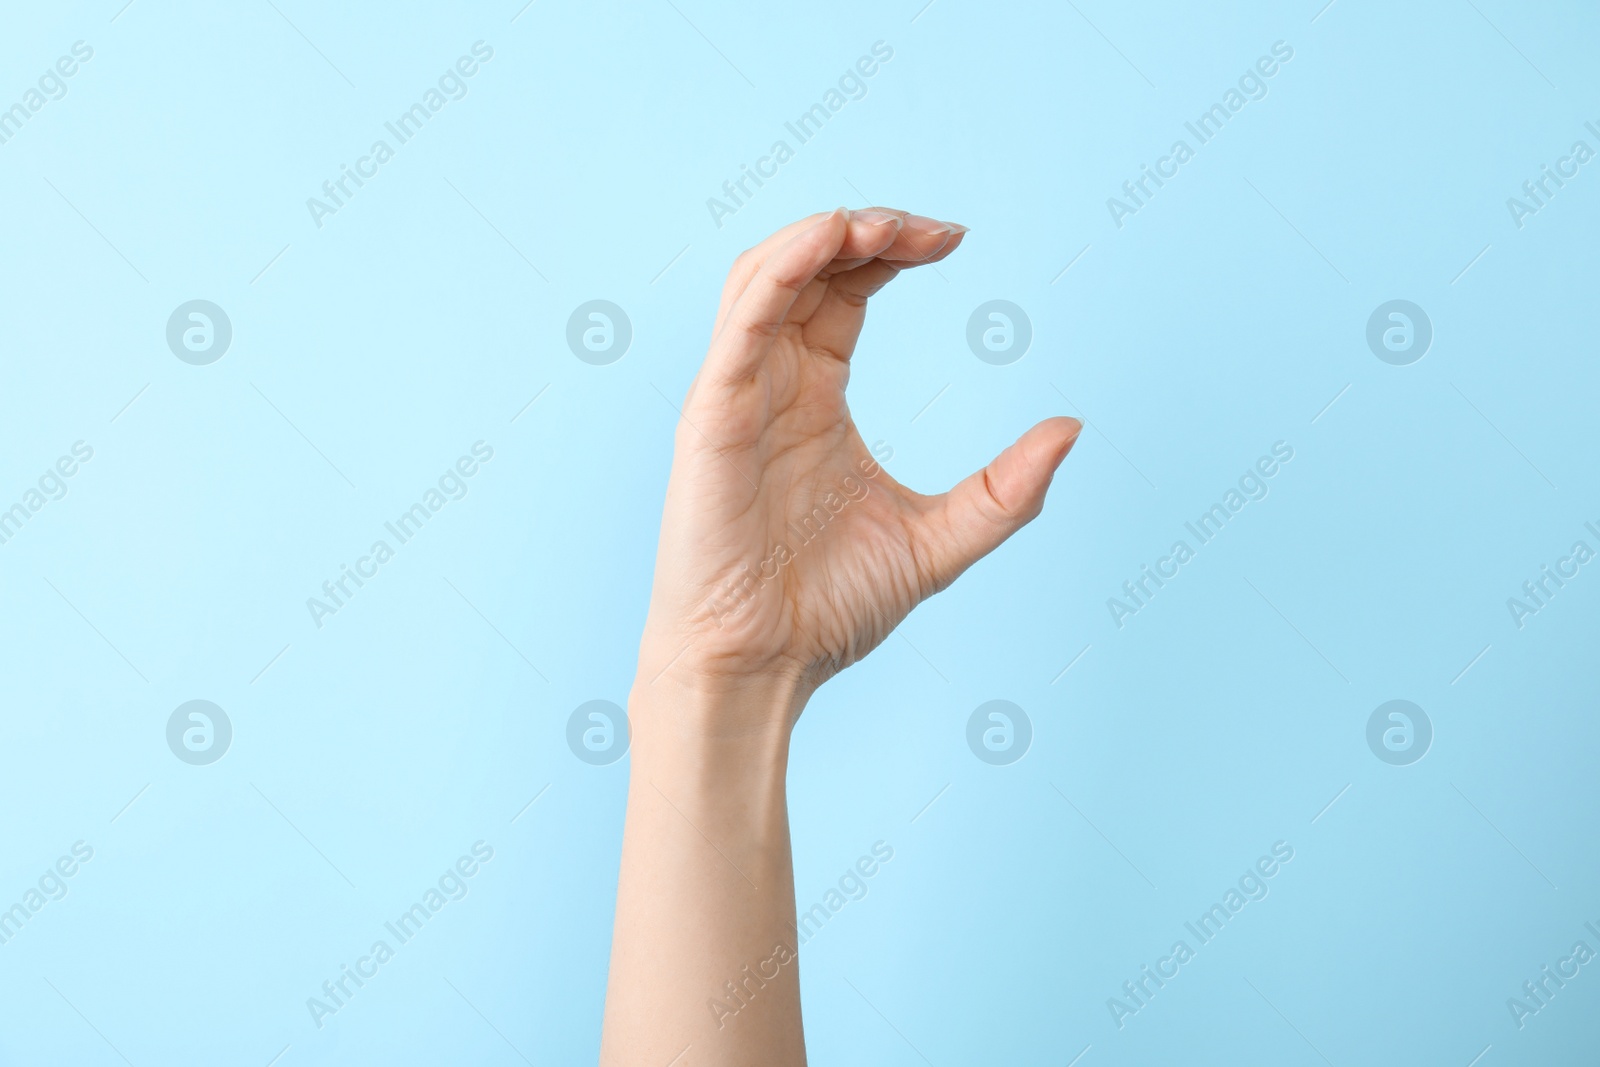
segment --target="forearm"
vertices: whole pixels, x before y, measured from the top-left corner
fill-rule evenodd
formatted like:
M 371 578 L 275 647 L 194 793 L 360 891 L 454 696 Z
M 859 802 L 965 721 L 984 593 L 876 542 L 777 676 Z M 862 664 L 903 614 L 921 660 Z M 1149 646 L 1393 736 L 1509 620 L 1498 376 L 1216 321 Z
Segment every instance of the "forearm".
M 631 771 L 601 1056 L 604 1067 L 711 1067 L 722 1064 L 803 1065 L 791 850 L 785 799 L 789 727 L 798 709 L 795 687 L 776 681 L 713 694 L 681 688 L 664 677 L 657 684 L 639 683 L 630 699 Z

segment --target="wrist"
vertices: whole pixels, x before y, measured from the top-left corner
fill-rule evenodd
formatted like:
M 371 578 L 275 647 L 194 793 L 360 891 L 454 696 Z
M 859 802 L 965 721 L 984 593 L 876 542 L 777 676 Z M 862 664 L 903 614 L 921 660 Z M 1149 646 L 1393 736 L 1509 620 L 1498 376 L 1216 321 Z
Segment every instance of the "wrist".
M 721 678 L 706 686 L 661 680 L 636 684 L 629 698 L 630 744 L 629 820 L 670 833 L 688 828 L 714 846 L 745 880 L 756 886 L 776 885 L 792 879 L 789 856 L 786 786 L 790 728 L 799 708 L 793 688 L 774 679 L 747 679 L 736 686 Z
M 739 780 L 748 784 L 757 776 L 775 777 L 780 784 L 786 768 L 791 729 L 808 695 L 797 677 L 776 673 L 758 676 L 663 675 L 651 680 L 640 675 L 629 694 L 630 757 L 638 769 L 679 778 L 697 775 L 713 782 Z
M 694 672 L 669 672 L 648 679 L 640 672 L 627 696 L 627 716 L 634 732 L 634 745 L 644 745 L 646 752 L 695 749 L 713 753 L 754 753 L 789 747 L 789 735 L 809 695 L 796 672 L 772 672 L 759 675 L 716 675 Z

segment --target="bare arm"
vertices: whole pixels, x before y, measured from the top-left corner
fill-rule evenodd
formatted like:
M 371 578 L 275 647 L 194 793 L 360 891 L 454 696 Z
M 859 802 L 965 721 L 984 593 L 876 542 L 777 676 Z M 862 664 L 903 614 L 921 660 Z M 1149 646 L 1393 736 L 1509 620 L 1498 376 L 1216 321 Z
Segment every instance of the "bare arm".
M 899 485 L 873 461 L 850 417 L 843 395 L 867 300 L 903 269 L 944 258 L 960 244 L 963 228 L 888 209 L 842 210 L 796 222 L 741 256 L 728 278 L 708 355 L 682 409 L 650 604 L 630 706 L 632 766 L 601 1057 L 607 1067 L 695 1067 L 804 1064 L 792 866 L 784 787 L 790 730 L 816 686 L 868 653 L 915 607 L 1040 513 L 1051 478 L 1081 429 L 1074 419 L 1041 422 L 990 464 L 943 495 L 924 496 Z

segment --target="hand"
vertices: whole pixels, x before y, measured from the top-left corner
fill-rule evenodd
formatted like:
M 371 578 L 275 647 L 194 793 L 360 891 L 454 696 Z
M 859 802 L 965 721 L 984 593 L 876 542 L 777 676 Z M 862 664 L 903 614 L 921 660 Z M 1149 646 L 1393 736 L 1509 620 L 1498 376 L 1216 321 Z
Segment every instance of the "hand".
M 844 392 L 867 301 L 902 269 L 938 260 L 959 246 L 964 228 L 896 211 L 839 211 L 794 223 L 739 258 L 725 287 L 708 355 L 683 405 L 662 525 L 653 590 L 630 707 L 630 782 L 601 1061 L 619 1067 L 660 1064 L 693 1049 L 696 1064 L 805 1063 L 785 783 L 790 729 L 813 688 L 878 645 L 905 615 L 1039 513 L 1049 482 L 1081 428 L 1075 419 L 1057 418 L 1038 424 L 985 469 L 940 496 L 923 496 L 896 483 L 871 457 L 849 415 Z
M 1049 483 L 1082 428 L 1077 420 L 1058 416 L 1036 425 L 991 463 L 941 496 L 924 496 L 897 483 L 875 463 L 850 416 L 844 392 L 867 301 L 903 269 L 938 261 L 958 248 L 966 228 L 894 210 L 838 210 L 787 226 L 738 258 L 726 282 L 709 352 L 683 406 L 663 518 L 650 611 L 641 648 L 639 686 L 667 675 L 694 688 L 723 691 L 781 677 L 799 697 L 793 715 L 817 685 L 872 650 L 918 603 L 942 589 L 1040 512 Z

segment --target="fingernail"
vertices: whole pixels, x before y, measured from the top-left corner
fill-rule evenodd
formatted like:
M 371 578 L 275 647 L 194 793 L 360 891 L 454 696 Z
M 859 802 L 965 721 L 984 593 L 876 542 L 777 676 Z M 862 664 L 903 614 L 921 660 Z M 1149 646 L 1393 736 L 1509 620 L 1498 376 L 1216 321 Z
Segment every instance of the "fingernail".
M 885 212 L 869 209 L 852 212 L 853 221 L 863 222 L 869 225 L 878 226 L 889 224 L 893 224 L 897 230 L 902 226 L 902 220 L 900 216 Z
M 952 232 L 953 228 L 950 224 L 927 217 L 913 214 L 906 216 L 905 221 L 915 229 L 929 235 L 940 235 Z
M 1067 437 L 1060 448 L 1056 460 L 1058 466 L 1072 450 L 1080 436 L 1083 426 L 1082 421 L 1068 417 L 1072 422 L 1076 424 L 1075 428 Z
M 947 224 L 954 234 L 958 235 L 970 231 L 971 227 L 958 224 L 949 223 Z

